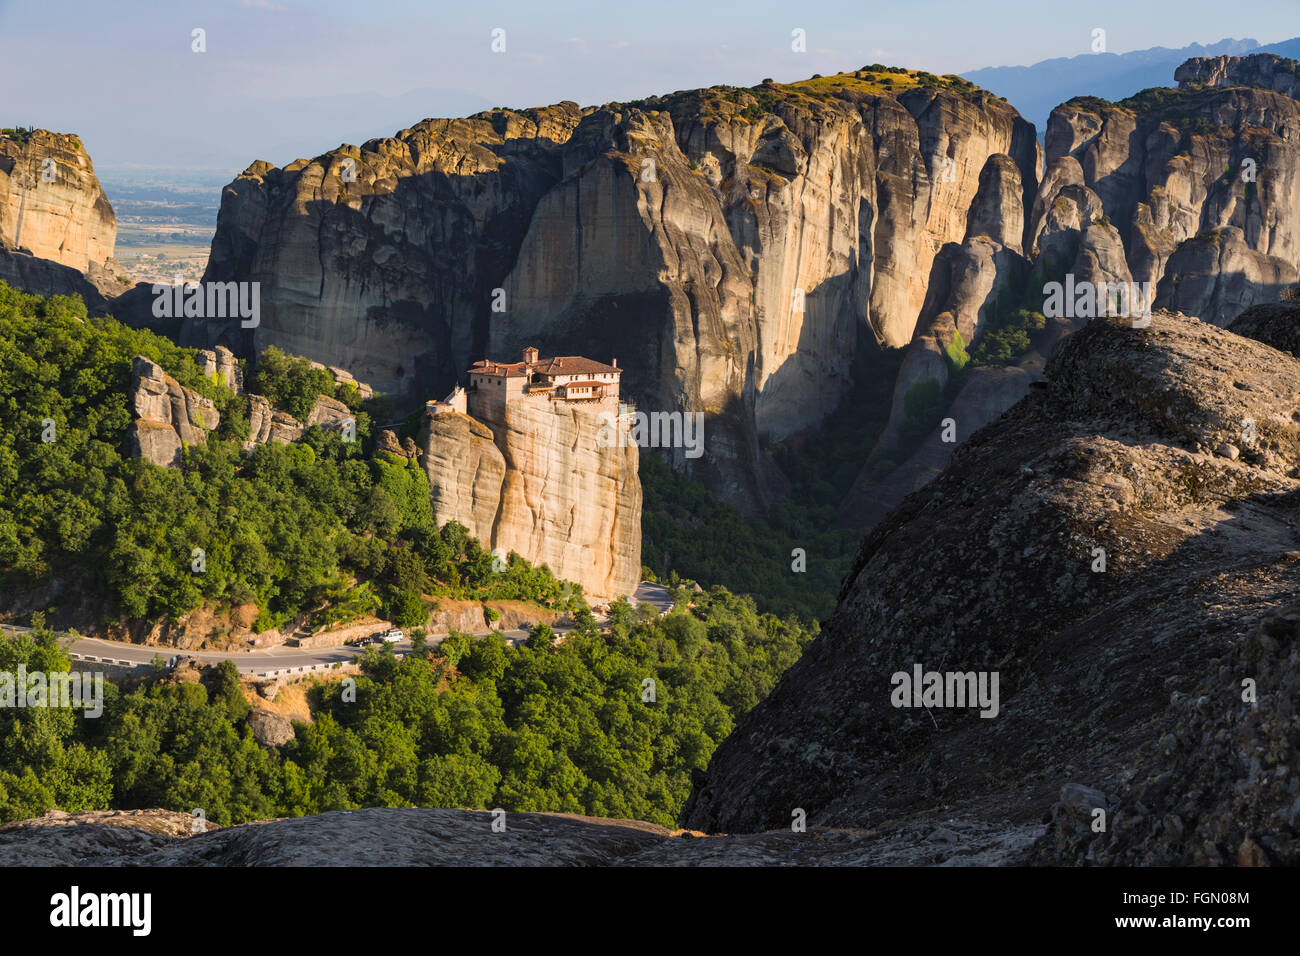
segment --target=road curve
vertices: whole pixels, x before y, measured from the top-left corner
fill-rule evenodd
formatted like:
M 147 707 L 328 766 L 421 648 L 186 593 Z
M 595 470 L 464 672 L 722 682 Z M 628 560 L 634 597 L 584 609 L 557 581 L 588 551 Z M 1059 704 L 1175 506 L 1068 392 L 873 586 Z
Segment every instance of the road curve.
M 318 648 L 276 647 L 243 651 L 192 651 L 92 638 L 76 638 L 65 636 L 58 640 L 65 651 L 79 660 L 129 666 L 146 666 L 159 656 L 169 663 L 175 658 L 194 658 L 206 665 L 213 665 L 225 660 L 233 661 L 241 674 L 249 676 L 290 676 L 329 668 L 338 663 L 354 662 L 364 653 L 364 649 L 348 646 Z M 667 588 L 643 581 L 629 600 L 633 605 L 648 604 L 658 609 L 660 617 L 673 607 Z M 523 629 L 473 632 L 472 636 L 482 637 L 498 632 L 515 646 L 529 639 L 528 631 Z M 0 633 L 30 634 L 31 628 L 0 624 Z M 410 640 L 396 643 L 393 648 L 399 655 L 413 650 Z M 431 635 L 426 638 L 427 645 L 436 646 L 448 635 Z M 574 630 L 569 626 L 553 626 L 555 636 L 562 636 Z

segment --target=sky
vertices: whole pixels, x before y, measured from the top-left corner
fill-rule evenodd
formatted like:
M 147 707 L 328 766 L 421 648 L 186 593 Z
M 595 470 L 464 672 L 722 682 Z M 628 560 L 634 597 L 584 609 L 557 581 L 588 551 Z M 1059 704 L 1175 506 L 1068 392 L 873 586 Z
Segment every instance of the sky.
M 571 100 L 588 105 L 722 83 L 751 86 L 768 76 L 783 82 L 879 63 L 947 73 L 1089 53 L 1095 28 L 1104 29 L 1110 53 L 1250 37 L 1266 44 L 1300 35 L 1298 0 L 1161 0 L 1100 0 L 1068 5 L 1048 0 L 834 0 L 808 3 L 689 0 L 424 0 L 0 0 L 0 59 L 8 78 L 0 110 L 0 126 L 34 125 L 81 136 L 97 165 L 240 170 L 257 158 L 280 164 L 395 131 L 428 116 L 463 115 L 494 106 L 522 107 Z M 492 52 L 493 30 L 504 30 L 505 52 Z M 195 29 L 204 30 L 206 52 L 192 51 Z M 792 50 L 794 30 L 805 31 L 806 51 Z

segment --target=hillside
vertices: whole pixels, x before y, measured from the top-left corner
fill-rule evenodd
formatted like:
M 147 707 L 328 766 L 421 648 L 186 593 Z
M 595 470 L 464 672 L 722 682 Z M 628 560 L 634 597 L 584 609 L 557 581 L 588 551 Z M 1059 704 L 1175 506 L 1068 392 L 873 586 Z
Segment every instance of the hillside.
M 226 353 L 185 350 L 152 333 L 128 328 L 108 317 L 90 318 L 80 298 L 28 296 L 0 283 L 0 462 L 0 613 L 8 621 L 42 611 L 53 626 L 186 648 L 240 646 L 254 633 L 291 632 L 376 614 L 405 627 L 424 627 L 439 598 L 524 599 L 566 612 L 585 608 L 581 589 L 511 554 L 499 563 L 455 522 L 434 522 L 429 485 L 412 445 L 374 433 L 356 383 L 269 349 L 243 389 L 243 369 Z M 355 424 L 355 437 L 340 425 L 343 416 Z
M 162 812 L 50 814 L 0 830 L 0 844 L 53 863 L 271 865 L 360 863 L 355 847 L 382 848 L 387 862 L 582 865 L 1294 865 L 1300 861 L 1300 804 L 1289 768 L 1300 754 L 1293 704 L 1299 667 L 1300 427 L 1296 425 L 1300 361 L 1293 352 L 1300 308 L 1273 306 L 1250 312 L 1236 326 L 1253 339 L 1177 314 L 1157 313 L 1149 327 L 1095 319 L 1054 353 L 1043 386 L 965 444 L 941 474 L 867 535 L 834 618 L 770 692 L 736 722 L 703 771 L 695 770 L 678 831 L 628 819 L 626 802 L 565 807 L 567 788 L 512 802 L 503 840 L 484 839 L 494 816 L 482 810 L 404 809 L 405 793 L 388 798 L 394 808 L 333 813 L 320 803 L 301 807 L 312 815 L 186 836 L 176 817 Z M 388 710 L 385 682 L 422 707 L 448 707 L 495 653 L 477 646 L 464 659 L 381 665 L 363 689 L 361 712 L 329 704 L 333 719 L 371 735 L 369 719 Z M 991 701 L 925 700 L 923 715 L 897 694 L 897 678 L 917 669 L 999 675 Z M 497 683 L 513 719 L 537 722 L 540 700 L 519 705 L 510 687 L 564 686 L 537 676 L 591 655 L 599 641 L 573 652 L 522 648 Z M 690 613 L 636 626 L 617 654 L 637 648 L 636 627 L 660 628 L 685 656 L 690 616 L 718 623 L 720 636 L 736 606 L 715 594 Z M 434 700 L 410 692 L 415 675 L 451 662 L 463 675 Z M 320 717 L 283 750 L 287 760 L 348 751 L 311 742 L 333 726 Z M 454 788 L 444 794 L 454 805 L 490 808 L 506 789 L 482 802 Z M 519 745 L 531 731 L 512 728 L 511 758 L 548 756 Z M 317 770 L 305 771 L 302 781 L 357 780 Z M 131 806 L 159 806 L 147 788 Z M 583 811 L 601 819 L 526 811 Z M 218 690 L 212 704 L 229 707 L 228 691 Z M 591 760 L 585 743 L 566 758 Z M 700 665 L 719 655 L 696 646 Z M 535 780 L 559 780 L 553 767 Z
M 866 536 L 831 622 L 770 696 L 745 717 L 698 780 L 681 825 L 712 832 L 753 832 L 784 826 L 795 806 L 806 809 L 810 826 L 868 828 L 890 821 L 918 827 L 938 813 L 956 834 L 1040 826 L 1032 858 L 1047 863 L 1296 863 L 1300 857 L 1295 781 L 1287 773 L 1300 741 L 1291 711 L 1297 672 L 1295 592 L 1300 580 L 1300 442 L 1294 397 L 1300 392 L 1300 360 L 1265 343 L 1289 346 L 1300 310 L 1240 320 L 1262 343 L 1180 315 L 1158 312 L 1145 330 L 1126 320 L 1096 319 L 1057 347 L 1042 386 L 959 448 L 939 477 L 909 498 Z M 992 717 L 933 701 L 924 714 L 898 703 L 894 676 L 917 668 L 1001 675 Z M 1089 827 L 1095 809 L 1105 810 L 1110 824 L 1099 834 Z
M 691 774 L 699 772 L 742 714 L 766 695 L 816 632 L 754 611 L 753 602 L 717 589 L 675 592 L 676 608 L 664 618 L 619 602 L 601 629 L 590 614 L 576 614 L 577 627 L 557 643 L 545 627 L 516 647 L 496 633 L 479 639 L 454 631 L 435 648 L 417 641 L 402 658 L 373 647 L 341 669 L 297 683 L 241 680 L 232 661 L 200 669 L 192 657 L 104 680 L 100 714 L 67 707 L 9 709 L 0 730 L 0 823 L 39 817 L 53 808 L 74 813 L 161 808 L 188 813 L 197 807 L 214 826 L 373 807 L 454 807 L 580 813 L 672 824 L 691 790 Z M 38 618 L 33 635 L 0 635 L 0 690 L 13 697 L 12 673 L 101 671 L 102 665 L 71 662 Z

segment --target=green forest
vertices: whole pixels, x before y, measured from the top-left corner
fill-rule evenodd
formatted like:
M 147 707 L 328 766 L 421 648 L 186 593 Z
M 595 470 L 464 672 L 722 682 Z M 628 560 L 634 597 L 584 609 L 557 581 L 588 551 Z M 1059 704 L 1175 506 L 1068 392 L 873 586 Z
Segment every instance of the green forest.
M 647 577 L 673 583 L 682 578 L 719 584 L 735 592 L 753 595 L 761 611 L 797 615 L 806 620 L 824 620 L 834 609 L 843 578 L 851 565 L 862 537 L 861 530 L 840 526 L 839 512 L 885 425 L 902 350 L 880 350 L 866 344 L 853 362 L 852 383 L 836 409 L 817 430 L 792 438 L 768 453 L 789 483 L 764 516 L 743 514 L 737 506 L 717 500 L 703 484 L 672 470 L 659 455 L 645 450 L 639 458 L 644 501 L 642 559 Z M 802 570 L 798 570 L 796 548 L 802 551 Z
M 691 787 L 691 770 L 702 769 L 738 718 L 766 695 L 815 634 L 797 622 L 758 614 L 751 600 L 716 589 L 689 595 L 669 616 L 638 619 L 627 603 L 615 604 L 608 633 L 597 632 L 590 614 L 578 613 L 581 629 L 556 646 L 540 640 L 515 649 L 498 636 L 479 640 L 455 633 L 438 646 L 397 659 L 390 650 L 368 649 L 351 692 L 345 681 L 321 681 L 311 691 L 313 722 L 295 724 L 296 737 L 280 749 L 259 746 L 248 723 L 250 704 L 231 663 L 206 672 L 203 682 L 179 680 L 161 668 L 127 687 L 106 682 L 103 714 L 96 719 L 67 708 L 8 708 L 0 713 L 0 823 L 26 818 L 56 807 L 67 811 L 158 807 L 186 812 L 198 807 L 217 824 L 370 806 L 417 806 L 572 812 L 674 824 Z M 70 665 L 51 632 L 41 630 L 29 638 L 0 636 L 0 671 L 67 671 Z
M 381 452 L 371 454 L 370 418 L 363 406 L 357 415 L 357 442 L 314 427 L 298 443 L 259 445 L 246 455 L 239 442 L 247 436 L 246 399 L 204 377 L 191 352 L 147 331 L 133 330 L 109 318 L 90 318 L 80 298 L 30 296 L 0 284 L 0 593 L 20 593 L 58 576 L 79 595 L 94 595 L 103 621 L 182 615 L 199 607 L 257 605 L 257 630 L 283 625 L 303 612 L 336 610 L 340 595 L 353 592 L 354 613 L 380 612 L 403 627 L 423 625 L 429 607 L 424 595 L 528 600 L 569 611 L 586 606 L 580 589 L 511 554 L 503 572 L 493 572 L 491 557 L 454 522 L 438 529 L 432 515 L 427 477 L 415 461 Z M 132 416 L 127 402 L 133 355 L 152 358 L 180 383 L 215 401 L 221 425 L 205 444 L 187 447 L 183 469 L 166 469 L 129 457 L 123 440 Z M 332 378 L 306 362 L 269 349 L 250 384 L 301 415 L 319 392 L 334 393 Z M 203 572 L 195 571 L 196 548 L 203 553 Z M 356 404 L 353 390 L 339 398 Z
M 511 554 L 503 571 L 458 523 L 435 526 L 426 475 L 413 461 L 374 449 L 370 414 L 352 390 L 337 395 L 331 378 L 299 359 L 268 349 L 249 379 L 250 388 L 303 415 L 318 394 L 333 394 L 357 411 L 357 442 L 314 427 L 297 443 L 240 447 L 248 432 L 246 399 L 204 376 L 192 353 L 156 335 L 88 315 L 80 298 L 29 296 L 0 283 L 0 595 L 37 593 L 54 581 L 79 598 L 90 595 L 103 622 L 182 615 L 196 608 L 256 604 L 260 629 L 307 613 L 313 625 L 373 612 L 415 629 L 438 596 L 527 600 L 570 612 L 579 628 L 557 644 L 542 627 L 524 647 L 454 633 L 433 650 L 416 629 L 416 652 L 398 660 L 389 647 L 368 649 L 356 676 L 312 685 L 309 720 L 281 749 L 258 745 L 249 722 L 249 691 L 228 662 L 189 681 L 159 665 L 145 676 L 105 685 L 104 712 L 94 719 L 79 710 L 41 707 L 0 709 L 0 822 L 62 810 L 200 807 L 215 824 L 367 806 L 440 806 L 566 811 L 674 823 L 691 786 L 691 771 L 701 770 L 740 716 L 762 699 L 815 635 L 817 626 L 760 612 L 750 597 L 676 587 L 676 608 L 664 618 L 617 603 L 602 633 L 577 587 Z M 166 469 L 131 457 L 126 447 L 131 365 L 142 354 L 216 404 L 222 422 L 206 443 L 186 448 L 181 469 Z M 30 637 L 0 636 L 0 671 L 67 672 L 71 664 L 39 612 Z M 192 565 L 195 548 L 205 553 L 202 574 Z

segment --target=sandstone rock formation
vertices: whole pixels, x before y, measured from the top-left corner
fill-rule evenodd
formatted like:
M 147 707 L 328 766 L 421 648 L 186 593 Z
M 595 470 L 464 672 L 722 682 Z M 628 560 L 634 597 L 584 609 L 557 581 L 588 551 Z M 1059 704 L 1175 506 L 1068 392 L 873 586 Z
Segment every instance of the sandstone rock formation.
M 248 397 L 250 434 L 243 446 L 247 449 L 270 442 L 287 443 L 297 441 L 312 426 L 318 425 L 327 430 L 342 432 L 355 420 L 354 414 L 344 403 L 328 396 L 318 395 L 306 420 L 301 422 L 288 413 L 273 408 L 268 398 L 251 393 Z
M 357 381 L 351 373 L 344 369 L 334 366 L 325 366 L 318 362 L 311 361 L 311 366 L 328 371 L 333 376 L 336 387 L 344 387 L 354 389 L 361 400 L 367 400 L 374 397 L 374 390 L 369 384 Z
M 205 442 L 207 434 L 217 429 L 221 417 L 212 400 L 178 383 L 157 364 L 142 355 L 134 358 L 129 397 L 134 418 L 127 436 L 131 453 L 165 467 L 179 467 L 186 445 Z M 245 393 L 242 369 L 232 352 L 222 345 L 210 350 L 197 350 L 195 357 L 204 375 L 246 399 L 249 421 L 249 438 L 242 444 L 246 451 L 267 442 L 288 443 L 296 441 L 312 426 L 342 433 L 355 427 L 355 414 L 345 403 L 327 395 L 318 395 L 307 418 L 303 422 L 273 407 L 265 396 Z M 409 438 L 405 447 L 397 443 L 397 453 L 414 458 L 416 450 Z M 368 385 L 344 378 L 359 393 L 373 394 Z
M 219 426 L 220 416 L 211 400 L 181 385 L 152 360 L 137 355 L 133 360 L 129 398 L 135 418 L 130 427 L 128 441 L 134 456 L 146 458 L 163 467 L 178 467 L 182 459 L 182 449 L 188 445 L 205 443 L 207 434 Z
M 44 295 L 78 295 L 83 299 L 90 314 L 104 314 L 108 309 L 108 302 L 97 287 L 80 271 L 49 260 L 34 257 L 28 254 L 8 249 L 0 239 L 0 281 L 28 292 Z
M 581 584 L 588 596 L 601 600 L 631 594 L 639 579 L 641 564 L 641 489 L 638 474 L 638 445 L 601 442 L 602 419 L 584 409 L 540 398 L 502 404 L 494 417 L 479 420 L 450 410 L 426 413 L 420 441 L 436 522 L 458 521 L 488 549 L 517 552 L 534 564 L 547 564 L 556 576 Z
M 949 362 L 945 360 L 945 349 L 957 343 L 971 344 L 977 341 L 987 326 L 1001 294 L 1022 288 L 1031 264 L 1021 253 L 1025 225 L 1024 188 L 1018 169 L 1009 156 L 1000 154 L 990 157 L 980 177 L 980 185 L 968 211 L 968 234 L 962 243 L 946 245 L 935 258 L 916 329 L 897 377 L 889 420 L 876 446 L 883 449 L 896 443 L 903 425 L 906 393 L 915 386 L 932 380 L 945 387 L 949 378 Z M 1013 396 L 1005 407 L 1017 401 L 1024 392 Z M 973 432 L 983 421 L 968 429 Z
M 399 442 L 395 433 L 387 428 L 380 432 L 377 442 L 377 449 L 395 457 L 410 459 L 416 459 L 420 457 L 421 453 L 411 438 L 406 438 Z
M 1255 303 L 1273 301 L 1298 281 L 1300 219 L 1291 198 L 1300 170 L 1300 144 L 1293 134 L 1300 104 L 1283 94 L 1294 92 L 1295 63 L 1268 55 L 1190 60 L 1178 72 L 1182 90 L 1152 90 L 1115 105 L 1083 96 L 1055 109 L 1046 134 L 1047 162 L 1025 224 L 1026 261 L 1009 238 L 1020 225 L 1013 172 L 1005 157 L 991 157 L 970 212 L 971 231 L 984 230 L 983 248 L 969 234 L 962 246 L 945 247 L 937 257 L 917 329 L 896 379 L 891 414 L 872 454 L 841 509 L 842 523 L 865 528 L 939 471 L 954 446 L 933 435 L 891 474 L 878 475 L 875 459 L 896 445 L 903 426 L 907 391 L 930 380 L 946 388 L 950 370 L 943 353 L 958 334 L 968 346 L 978 340 L 996 296 L 1005 293 L 1042 310 L 1046 283 L 1068 278 L 1072 286 L 1124 287 L 1149 298 L 1133 307 L 1155 304 L 1223 325 Z M 1068 315 L 1051 318 L 1037 348 L 1020 359 L 1015 377 L 982 375 L 953 397 L 945 412 L 963 436 L 972 433 L 1023 397 L 1053 345 L 1088 319 Z M 1011 224 L 998 235 L 999 222 Z
M 1173 309 L 1202 316 L 1206 320 L 1224 327 L 1249 307 L 1261 301 L 1276 300 L 1283 290 L 1295 285 L 1300 278 L 1295 264 L 1251 249 L 1239 227 L 1227 226 L 1184 241 L 1170 257 L 1158 290 L 1157 301 Z
M 466 120 L 429 120 L 387 138 L 277 168 L 257 162 L 226 189 L 207 279 L 262 281 L 262 322 L 248 340 L 239 328 L 192 328 L 193 344 L 273 345 L 352 371 L 384 391 L 421 399 L 448 391 L 460 370 L 482 354 L 513 354 L 526 343 L 551 351 L 637 356 L 624 386 L 644 409 L 704 411 L 709 417 L 709 451 L 700 461 L 681 460 L 745 510 L 762 508 L 782 481 L 759 451 L 759 436 L 776 440 L 821 421 L 843 393 L 859 341 L 904 345 L 913 334 L 934 255 L 947 243 L 960 243 L 972 229 L 971 206 L 991 156 L 1004 157 L 987 176 L 1010 174 L 1032 196 L 1037 159 L 1033 130 L 1003 102 L 958 80 L 926 86 L 908 74 L 896 96 L 877 79 L 845 73 L 829 89 L 815 83 L 701 90 L 592 110 L 565 103 L 543 109 L 484 113 Z M 989 189 L 985 195 L 1024 209 L 1025 198 Z M 999 207 L 980 206 L 975 220 L 993 222 Z M 1008 219 L 993 229 L 1018 233 Z
M 841 523 L 847 528 L 871 528 L 910 494 L 918 490 L 941 473 L 950 456 L 959 445 L 1021 400 L 1042 376 L 1040 358 L 1038 366 L 1029 361 L 1020 366 L 986 366 L 973 369 L 945 412 L 945 416 L 953 421 L 952 440 L 946 442 L 943 429 L 934 429 L 911 456 L 883 475 L 874 475 L 868 467 L 864 469 L 842 505 Z
M 88 154 L 77 137 L 36 130 L 30 132 L 0 133 L 0 278 L 41 294 L 81 292 L 75 273 L 81 273 L 91 287 L 89 306 L 103 305 L 100 293 L 109 297 L 125 290 L 128 284 L 113 256 L 116 233 L 116 216 L 96 177 Z
M 236 394 L 243 393 L 243 371 L 233 353 L 225 346 L 218 346 L 212 350 L 198 350 L 196 357 L 200 364 L 205 375 L 224 385 Z
M 1150 283 L 1159 304 L 1223 324 L 1249 305 L 1276 300 L 1300 266 L 1300 213 L 1290 199 L 1300 185 L 1293 61 L 1258 55 L 1191 60 L 1177 72 L 1182 88 L 1150 90 L 1116 104 L 1082 96 L 1053 111 L 1041 156 L 1031 128 L 998 98 L 953 79 L 857 73 L 743 90 L 716 87 L 594 109 L 568 103 L 527 111 L 496 110 L 463 120 L 427 120 L 390 137 L 277 168 L 257 162 L 227 188 L 207 279 L 262 281 L 263 322 L 254 332 L 211 324 L 186 330 L 193 344 L 250 349 L 273 343 L 375 382 L 380 389 L 413 400 L 444 393 L 471 359 L 535 344 L 545 350 L 630 356 L 624 392 L 646 410 L 705 411 L 710 435 L 704 458 L 673 461 L 747 512 L 761 511 L 786 488 L 782 474 L 760 448 L 817 425 L 845 394 L 854 357 L 875 344 L 907 348 L 882 446 L 897 438 L 908 388 L 946 375 L 941 352 L 958 334 L 973 348 L 998 297 L 1011 292 L 1032 308 L 1036 288 L 1067 273 L 1079 282 Z M 1041 349 L 1080 325 L 1067 317 L 1052 321 Z M 854 496 L 869 500 L 875 492 L 864 478 Z M 1021 366 L 1033 375 L 1042 353 Z
M 833 619 L 769 697 L 743 718 L 698 779 L 681 822 L 705 831 L 747 832 L 788 825 L 793 808 L 805 808 L 810 825 L 867 828 L 888 820 L 914 829 L 940 809 L 957 835 L 1055 817 L 1032 851 L 1042 862 L 1207 863 L 1300 861 L 1295 780 L 1274 772 L 1300 744 L 1295 723 L 1282 715 L 1294 697 L 1296 613 L 1285 611 L 1300 584 L 1300 407 L 1300 359 L 1183 315 L 1157 313 L 1146 330 L 1119 319 L 1097 319 L 1061 343 L 1048 364 L 1044 385 L 958 448 L 941 475 L 895 509 L 865 538 Z M 893 674 L 925 670 L 1000 674 L 1000 707 L 991 719 L 967 707 L 895 707 Z M 1111 825 L 1103 835 L 1072 826 L 1069 783 L 1107 794 Z M 1245 676 L 1273 695 L 1268 714 L 1241 700 Z
M 270 747 L 279 747 L 294 739 L 295 734 L 291 721 L 282 715 L 264 709 L 256 708 L 249 713 L 248 720 L 256 740 L 260 745 Z
M 1053 178 L 1053 165 L 1068 157 L 1079 161 L 1082 185 L 1093 191 L 1124 241 L 1129 269 L 1134 281 L 1159 283 L 1158 305 L 1188 310 L 1222 325 L 1247 305 L 1276 300 L 1287 283 L 1294 282 L 1300 258 L 1300 211 L 1292 200 L 1300 181 L 1300 104 L 1291 94 L 1296 92 L 1295 63 L 1266 53 L 1248 56 L 1192 59 L 1178 69 L 1179 90 L 1152 89 L 1114 105 L 1083 96 L 1054 109 L 1045 135 L 1048 169 L 1044 185 Z M 1186 270 L 1196 274 L 1192 287 L 1180 290 L 1178 280 Z
M 1200 57 L 1189 59 L 1176 70 L 1174 77 L 1183 88 L 1207 87 L 1220 88 L 1245 86 L 1272 90 L 1294 98 L 1300 98 L 1300 75 L 1292 65 L 1295 61 L 1268 54 L 1253 54 L 1244 56 L 1226 56 Z

